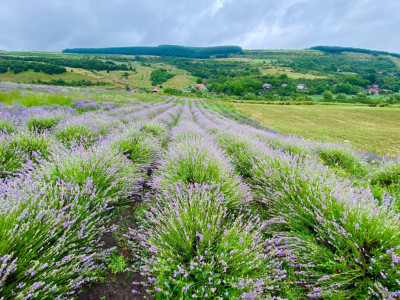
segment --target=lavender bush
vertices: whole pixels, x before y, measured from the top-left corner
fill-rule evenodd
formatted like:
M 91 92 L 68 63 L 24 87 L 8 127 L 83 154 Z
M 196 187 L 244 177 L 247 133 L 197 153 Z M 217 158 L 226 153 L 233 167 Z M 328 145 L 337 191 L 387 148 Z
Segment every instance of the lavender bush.
M 173 299 L 182 298 L 222 299 L 245 298 L 257 298 L 263 294 L 265 289 L 286 276 L 281 267 L 281 262 L 274 258 L 274 252 L 278 251 L 273 240 L 265 239 L 264 232 L 268 226 L 257 217 L 250 218 L 230 214 L 225 204 L 230 200 L 215 186 L 205 184 L 201 185 L 196 184 L 187 186 L 180 184 L 175 184 L 156 197 L 154 201 L 146 215 L 146 220 L 151 222 L 136 235 L 140 237 L 141 246 L 148 249 L 147 255 L 143 257 L 142 272 L 149 275 L 155 290 L 156 297 Z
M 117 120 L 100 114 L 92 113 L 88 113 L 79 116 L 67 119 L 62 121 L 56 126 L 54 128 L 55 137 L 63 142 L 66 146 L 72 146 L 77 144 L 81 144 L 87 147 L 91 146 L 103 137 L 119 127 L 122 124 Z
M 353 187 L 349 181 L 338 178 L 314 159 L 306 159 L 266 148 L 261 144 L 231 132 L 225 132 L 218 138 L 230 154 L 235 152 L 235 161 L 239 168 L 251 180 L 254 189 L 258 194 L 268 219 L 276 220 L 276 232 L 289 231 L 305 241 L 301 254 L 305 261 L 311 262 L 306 273 L 308 277 L 306 281 L 316 292 L 310 292 L 309 297 L 325 297 L 332 293 L 342 293 L 343 289 L 350 295 L 358 296 L 371 294 L 373 290 L 384 293 L 385 289 L 395 294 L 400 288 L 398 279 L 399 269 L 397 261 L 400 254 L 399 216 L 393 208 L 393 201 L 387 198 L 381 206 L 368 189 Z
M 11 134 L 7 136 L 0 137 L 0 178 L 3 178 L 17 175 L 26 164 L 33 164 L 38 162 L 42 159 L 47 157 L 50 153 L 50 148 L 55 146 L 56 142 L 50 135 L 32 133 L 25 131 L 20 131 L 20 132 Z

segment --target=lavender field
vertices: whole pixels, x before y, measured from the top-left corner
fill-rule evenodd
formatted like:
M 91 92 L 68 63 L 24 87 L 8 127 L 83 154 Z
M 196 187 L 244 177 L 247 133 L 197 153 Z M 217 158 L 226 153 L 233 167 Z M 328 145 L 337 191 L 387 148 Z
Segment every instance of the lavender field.
M 121 101 L 125 94 L 118 94 L 118 98 L 96 96 L 96 100 L 85 100 L 86 95 L 77 100 L 36 106 L 13 103 L 0 104 L 0 299 L 82 299 L 82 293 L 102 284 L 108 273 L 116 275 L 123 272 L 135 275 L 138 280 L 124 282 L 130 291 L 123 299 L 394 299 L 400 297 L 400 159 L 379 159 L 346 145 L 309 141 L 301 138 L 281 135 L 260 126 L 255 126 L 247 119 L 231 118 L 228 111 L 221 115 L 207 100 L 170 97 Z M 125 207 L 130 207 L 130 223 L 121 231 L 115 219 Z M 118 234 L 120 242 L 110 247 L 103 237 Z M 119 299 L 105 294 L 103 299 Z

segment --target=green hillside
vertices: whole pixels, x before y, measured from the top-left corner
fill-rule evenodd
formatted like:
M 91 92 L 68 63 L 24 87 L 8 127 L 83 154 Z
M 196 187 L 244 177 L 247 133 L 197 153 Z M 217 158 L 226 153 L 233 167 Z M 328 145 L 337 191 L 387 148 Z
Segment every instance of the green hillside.
M 155 85 L 161 89 L 168 88 L 167 93 L 182 94 L 182 92 L 212 97 L 227 97 L 239 100 L 280 101 L 306 101 L 323 100 L 327 102 L 335 102 L 377 104 L 394 104 L 400 102 L 400 56 L 394 53 L 362 49 L 320 46 L 302 50 L 244 50 L 235 46 L 209 47 L 190 47 L 163 45 L 156 47 L 146 47 L 67 49 L 62 53 L 18 52 L 0 52 L 0 80 L 21 83 L 34 83 L 58 85 L 89 86 L 100 86 L 107 89 L 138 89 L 150 92 Z M 196 82 L 206 85 L 200 91 L 196 89 Z

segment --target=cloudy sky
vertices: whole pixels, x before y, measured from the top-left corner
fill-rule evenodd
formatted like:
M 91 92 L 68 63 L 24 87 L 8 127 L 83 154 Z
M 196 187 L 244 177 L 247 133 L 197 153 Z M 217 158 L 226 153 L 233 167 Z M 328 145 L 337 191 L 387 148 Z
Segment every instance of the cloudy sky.
M 317 45 L 338 45 L 383 50 L 400 53 L 400 0 L 210 0 L 196 1 L 190 0 L 0 0 L 0 50 L 27 50 L 60 51 L 65 48 L 85 47 L 135 46 L 144 45 L 175 44 L 193 46 L 238 45 L 246 49 L 301 49 Z

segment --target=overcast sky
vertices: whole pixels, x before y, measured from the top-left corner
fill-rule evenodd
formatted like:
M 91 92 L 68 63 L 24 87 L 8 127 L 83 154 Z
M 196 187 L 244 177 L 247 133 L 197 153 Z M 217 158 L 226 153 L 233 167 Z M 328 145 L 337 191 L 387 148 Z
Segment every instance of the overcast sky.
M 193 46 L 238 45 L 246 49 L 301 49 L 319 45 L 332 45 L 356 47 L 383 50 L 400 53 L 400 0 L 206 0 L 200 1 L 182 0 L 17 0 L 0 0 L 0 50 L 27 50 L 60 51 L 65 48 L 86 47 L 137 46 L 145 45 L 174 44 Z

